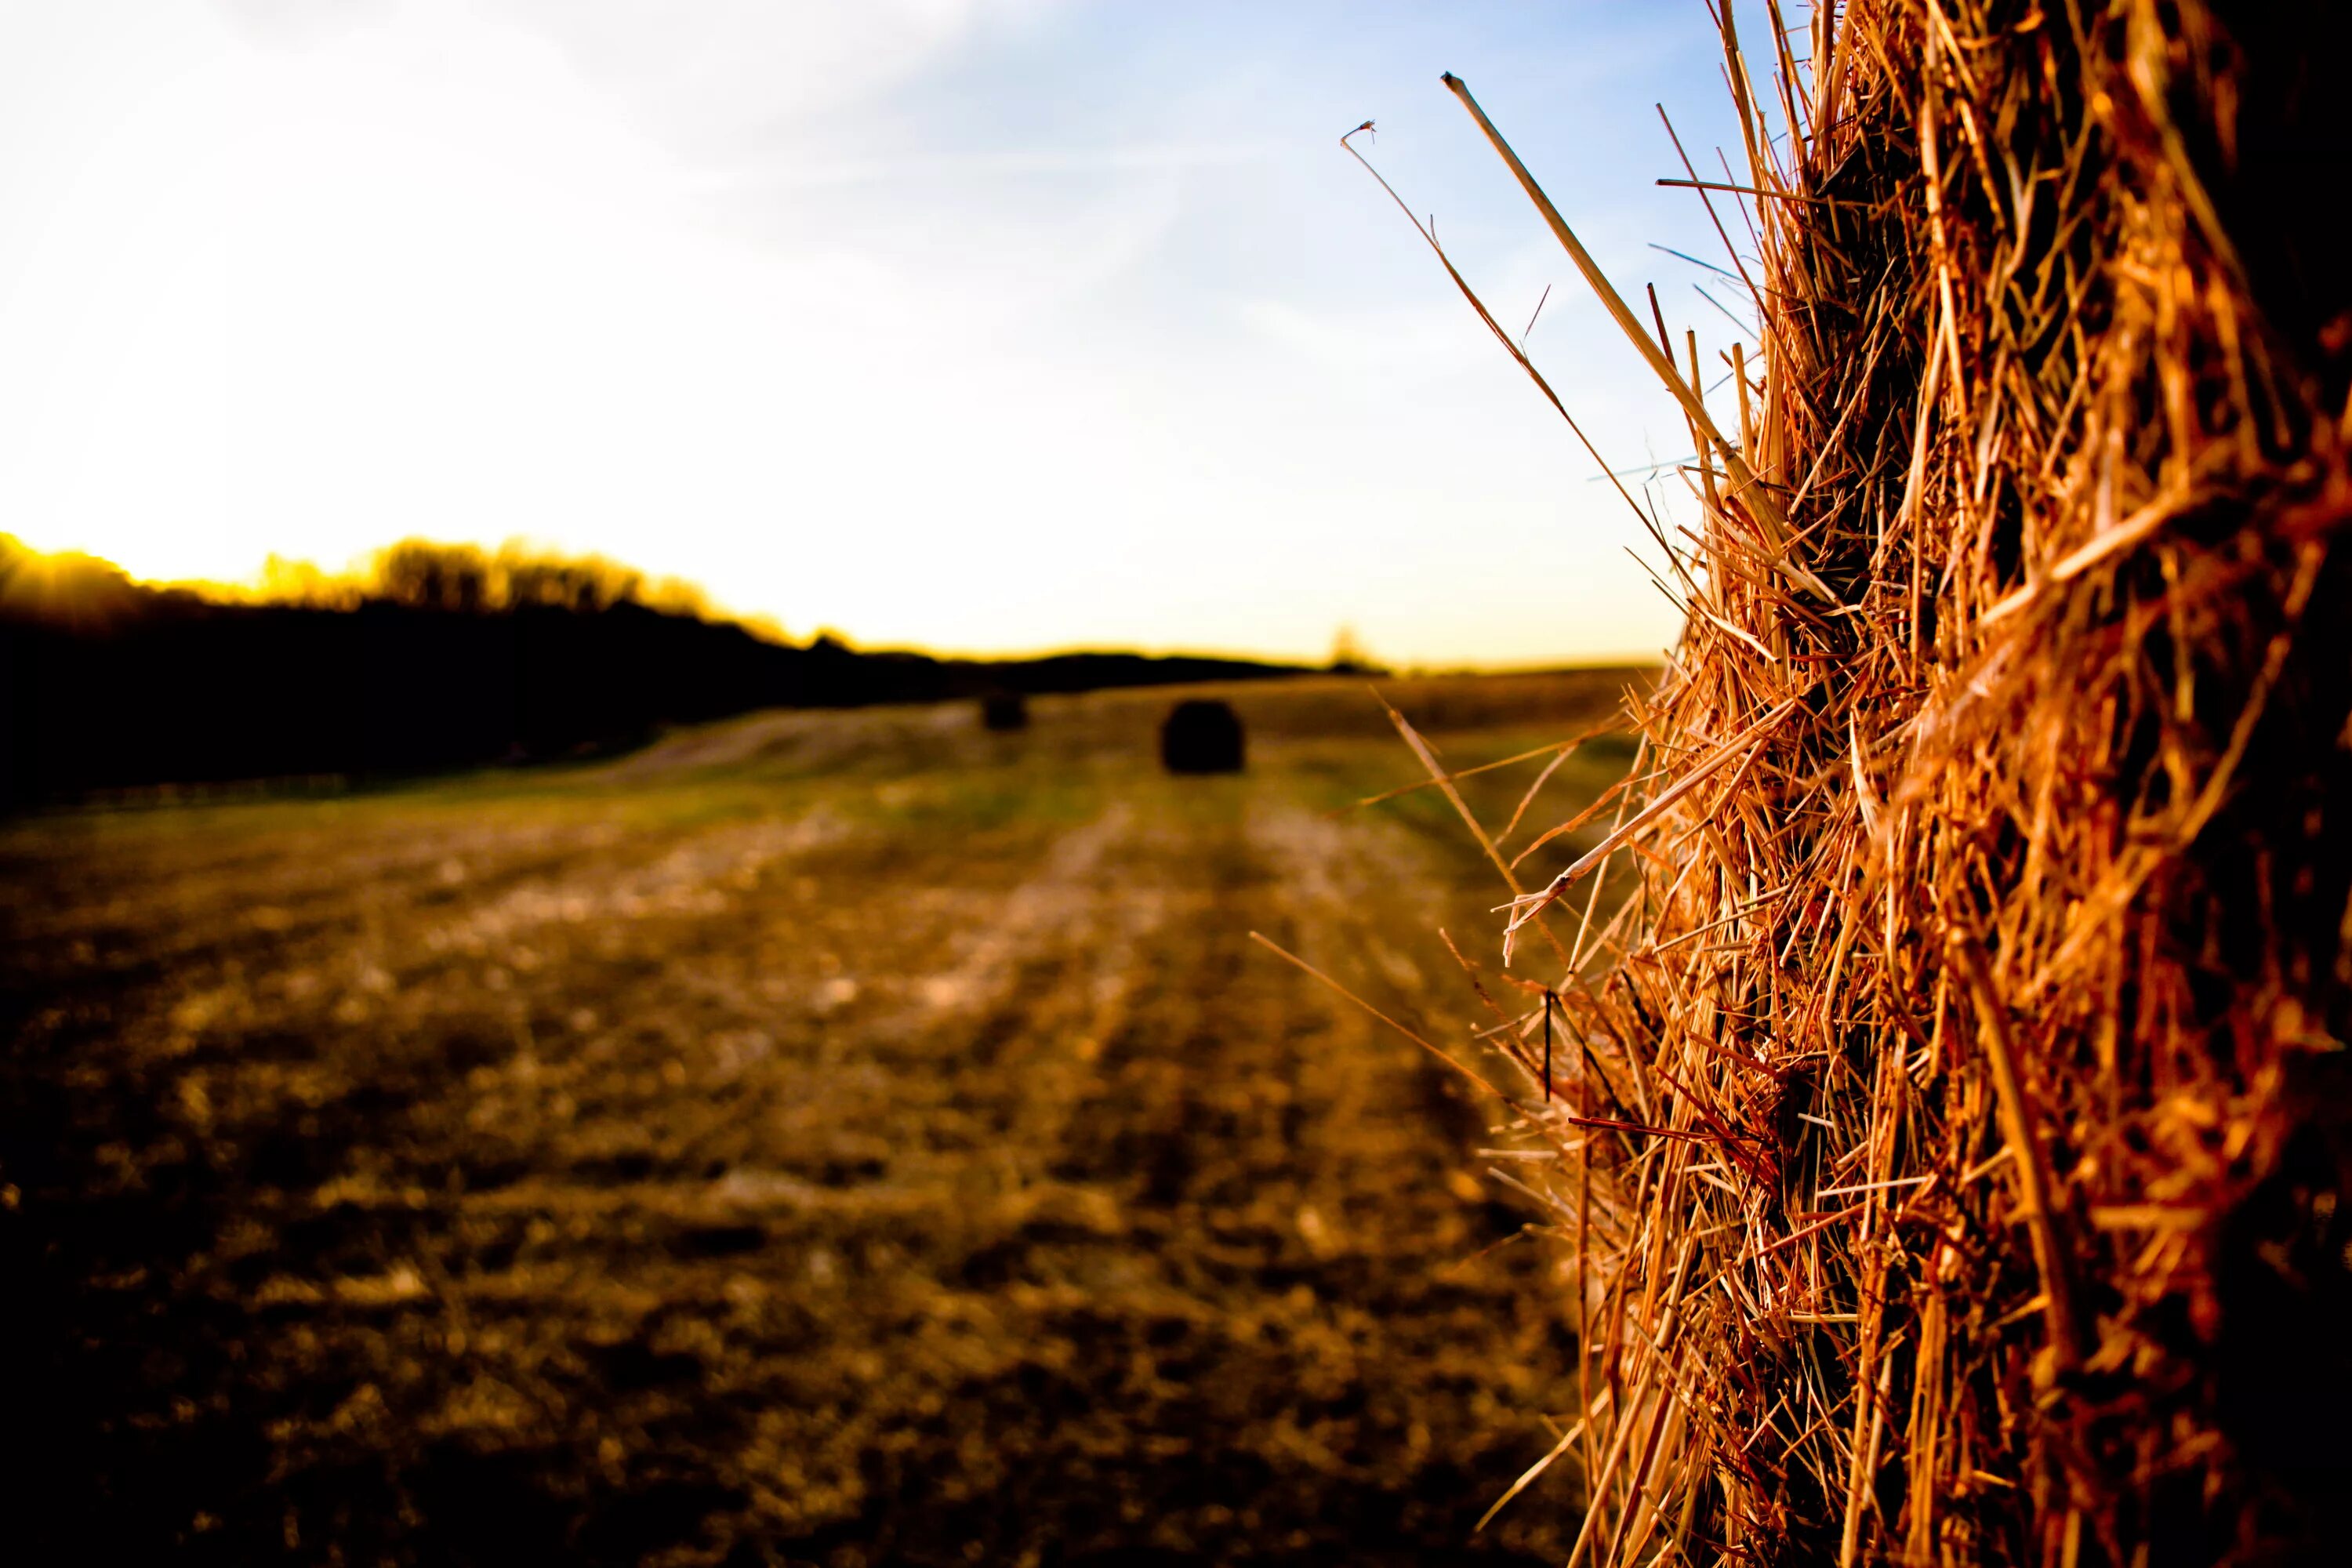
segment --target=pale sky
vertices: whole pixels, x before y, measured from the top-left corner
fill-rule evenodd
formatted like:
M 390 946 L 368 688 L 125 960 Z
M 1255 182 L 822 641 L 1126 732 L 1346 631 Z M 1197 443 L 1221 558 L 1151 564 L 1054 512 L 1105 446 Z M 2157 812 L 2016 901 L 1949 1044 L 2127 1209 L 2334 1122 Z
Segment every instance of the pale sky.
M 1617 468 L 1684 457 L 1687 433 L 1437 77 L 1462 74 L 1630 297 L 1654 280 L 1674 328 L 1697 327 L 1710 362 L 1735 329 L 1693 286 L 1721 282 L 1649 245 L 1722 258 L 1696 198 L 1651 184 L 1679 170 L 1652 104 L 1663 100 L 1698 158 L 1735 135 L 1700 0 L 1479 5 L 980 0 L 0 0 L 0 528 L 40 547 L 89 549 L 149 578 L 249 578 L 271 552 L 337 567 L 393 539 L 533 540 L 700 582 L 722 605 L 872 644 L 1000 653 L 1101 645 L 1321 658 L 1342 623 L 1391 662 L 1526 664 L 1656 651 L 1675 635 L 1675 614 L 1625 552 L 1645 546 L 1636 522 L 1337 138 L 1368 117 L 1381 127 L 1368 152 L 1514 331 L 1554 285 L 1528 347 Z

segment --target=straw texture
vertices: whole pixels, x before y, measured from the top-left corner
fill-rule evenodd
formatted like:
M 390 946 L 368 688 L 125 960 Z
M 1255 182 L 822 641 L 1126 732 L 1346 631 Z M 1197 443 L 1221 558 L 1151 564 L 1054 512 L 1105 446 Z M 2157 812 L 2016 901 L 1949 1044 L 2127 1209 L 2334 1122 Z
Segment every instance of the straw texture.
M 1736 431 L 1691 416 L 1705 526 L 1673 558 L 1688 625 L 1659 689 L 1632 700 L 1643 749 L 1610 836 L 1511 918 L 1579 931 L 1557 999 L 1557 1098 L 1525 1101 L 1520 1129 L 1559 1152 L 1543 1194 L 1579 1265 L 1584 1422 L 1562 1445 L 1591 1500 L 1575 1562 L 2060 1563 L 2342 1560 L 2352 1321 L 2346 1039 L 2352 817 L 2347 346 L 2343 226 L 2342 24 L 2131 0 L 1865 0 L 1758 41 L 1722 27 L 1749 169 L 1703 183 L 1762 320 L 1760 363 L 1740 356 Z M 1613 306 L 1689 412 L 1696 352 Z M 1553 1002 L 1505 1037 L 1531 1071 Z M 1524 167 L 1509 161 L 1581 267 L 1587 260 Z M 1613 918 L 1599 887 L 1638 879 Z

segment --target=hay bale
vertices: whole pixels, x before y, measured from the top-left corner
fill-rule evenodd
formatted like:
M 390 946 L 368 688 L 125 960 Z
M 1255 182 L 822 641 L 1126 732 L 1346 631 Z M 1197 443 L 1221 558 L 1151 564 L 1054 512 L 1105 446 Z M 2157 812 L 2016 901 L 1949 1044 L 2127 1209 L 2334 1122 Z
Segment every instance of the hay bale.
M 1170 773 L 1203 774 L 1240 772 L 1244 767 L 1244 744 L 1242 722 L 1229 703 L 1217 700 L 1193 699 L 1176 703 L 1160 729 L 1160 758 Z
M 1591 1498 L 1581 1562 L 2015 1563 L 2345 1560 L 2352 1482 L 2352 1083 L 2340 1053 L 2352 1033 L 2352 767 L 2339 741 L 2352 714 L 2352 314 L 2341 236 L 2347 94 L 2320 83 L 2308 33 L 2216 5 L 2055 6 L 2032 0 L 1862 0 L 1816 10 L 1805 73 L 1776 36 L 1762 40 L 1786 87 L 1750 68 L 1722 9 L 1762 257 L 1746 266 L 1764 326 L 1761 384 L 1743 373 L 1728 435 L 1687 395 L 1706 525 L 1675 565 L 1692 613 L 1661 689 L 1630 701 L 1645 746 L 1613 832 L 1511 919 L 1556 976 L 1570 1040 L 1559 1098 L 1519 1106 L 1559 1153 L 1549 1188 L 1576 1255 L 1586 1424 L 1571 1436 Z M 1655 337 L 1618 301 L 1615 313 L 1665 377 Z M 1633 893 L 1612 921 L 1597 880 L 1613 868 Z
M 988 693 L 981 699 L 981 718 L 983 728 L 991 731 L 1008 732 L 1024 730 L 1030 721 L 1024 696 L 1019 692 Z

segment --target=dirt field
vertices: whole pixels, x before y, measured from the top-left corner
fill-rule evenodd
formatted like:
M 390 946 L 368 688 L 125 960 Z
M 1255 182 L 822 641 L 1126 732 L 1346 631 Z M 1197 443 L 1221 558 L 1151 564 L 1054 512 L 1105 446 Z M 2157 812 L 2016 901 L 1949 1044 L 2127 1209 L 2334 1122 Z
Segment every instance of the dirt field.
M 54 815 L 0 828 L 1 1213 L 10 1561 L 749 1563 L 1557 1561 L 1573 1475 L 1473 1537 L 1477 1515 L 1551 1441 L 1572 1381 L 1544 1244 L 1502 1246 L 1525 1218 L 1475 1156 L 1488 1120 L 1434 1063 L 1246 940 L 1253 927 L 1457 1039 L 1473 1003 L 1428 928 L 1443 921 L 1491 952 L 1496 879 L 1429 795 L 1334 821 L 1328 808 L 1418 775 L 1360 685 L 1320 682 L 1231 691 L 1250 726 L 1251 770 L 1241 778 L 1166 778 L 1150 747 L 1171 692 L 1036 700 L 1027 732 L 987 734 L 970 707 L 751 716 L 597 767 L 492 774 L 371 795 Z M 1613 703 L 1624 674 L 1393 684 L 1457 767 L 1565 737 Z M 1555 821 L 1625 763 L 1606 742 L 1561 770 L 1538 814 Z M 1473 801 L 1498 826 L 1532 767 L 1477 780 Z

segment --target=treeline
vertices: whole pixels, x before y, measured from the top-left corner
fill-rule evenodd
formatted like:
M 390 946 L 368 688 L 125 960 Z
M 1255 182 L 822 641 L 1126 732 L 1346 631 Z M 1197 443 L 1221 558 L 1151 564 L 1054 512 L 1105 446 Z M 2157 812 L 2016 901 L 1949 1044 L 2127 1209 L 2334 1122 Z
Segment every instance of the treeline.
M 472 545 L 408 539 L 377 551 L 355 571 L 331 574 L 308 562 L 270 555 L 257 588 L 214 591 L 242 602 L 351 610 L 371 601 L 384 601 L 417 609 L 474 613 L 539 607 L 588 613 L 626 604 L 706 619 L 719 619 L 700 587 L 679 578 L 656 577 L 598 554 L 565 556 L 512 541 L 492 552 Z M 741 623 L 772 640 L 782 641 L 781 629 L 754 618 Z
M 1245 661 L 1093 652 L 1003 662 L 940 659 L 914 652 L 861 652 L 828 637 L 795 646 L 775 632 L 712 617 L 693 592 L 596 559 L 555 559 L 408 542 L 380 553 L 367 573 L 350 579 L 279 566 L 259 594 L 237 599 L 137 584 L 109 563 L 86 556 L 44 555 L 0 534 L 0 803 L 18 807 L 136 785 L 320 776 L 363 781 L 481 763 L 562 758 L 629 748 L 665 727 L 774 706 L 844 706 L 972 697 L 995 689 L 1035 693 L 1296 673 L 1293 668 Z

